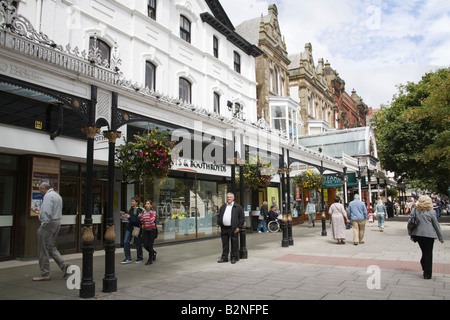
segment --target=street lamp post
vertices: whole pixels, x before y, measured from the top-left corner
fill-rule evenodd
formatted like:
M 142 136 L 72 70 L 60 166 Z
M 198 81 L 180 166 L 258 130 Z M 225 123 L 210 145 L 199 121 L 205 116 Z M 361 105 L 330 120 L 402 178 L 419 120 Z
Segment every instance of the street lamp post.
M 326 215 L 324 205 L 324 190 L 323 185 L 322 183 L 321 192 L 321 199 L 322 213 L 321 217 L 322 221 L 322 231 L 321 235 L 323 236 L 327 236 L 326 225 Z M 321 161 L 320 172 L 320 173 L 322 176 L 324 172 L 323 161 Z
M 248 252 L 246 246 L 246 227 L 244 222 L 244 226 L 240 231 L 240 239 L 239 258 L 242 259 L 247 259 L 248 257 Z M 241 163 L 239 167 L 239 173 L 240 181 L 239 179 L 240 189 L 240 196 L 241 202 L 243 202 L 244 196 L 244 175 L 243 164 Z M 251 225 L 251 218 L 252 220 L 251 209 L 249 213 L 250 223 L 250 227 Z
M 97 102 L 97 87 L 93 85 L 91 87 L 91 97 L 89 115 L 89 124 L 82 128 L 82 132 L 87 136 L 86 172 L 85 195 L 85 205 L 84 203 L 85 216 L 82 237 L 82 279 L 80 285 L 80 298 L 91 298 L 95 296 L 95 283 L 93 277 L 93 267 L 94 237 L 92 229 L 92 190 L 93 186 L 92 182 L 93 178 L 94 139 L 96 134 L 100 132 L 100 129 L 95 126 L 95 110 Z
M 116 139 L 121 138 L 121 132 L 115 131 L 106 131 L 102 134 L 109 140 L 108 178 L 108 201 L 106 217 L 106 231 L 104 236 L 105 242 L 105 276 L 103 280 L 103 292 L 117 292 L 117 279 L 115 276 L 115 233 L 114 228 L 113 207 L 115 166 L 114 168 L 115 148 Z

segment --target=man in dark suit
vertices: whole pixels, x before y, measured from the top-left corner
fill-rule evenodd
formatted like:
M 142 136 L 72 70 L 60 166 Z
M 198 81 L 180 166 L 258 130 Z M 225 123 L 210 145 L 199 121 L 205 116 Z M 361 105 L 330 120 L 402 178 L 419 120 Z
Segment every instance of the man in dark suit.
M 217 222 L 221 229 L 222 248 L 223 250 L 221 258 L 218 263 L 228 262 L 228 255 L 230 251 L 229 243 L 231 242 L 231 263 L 233 264 L 237 262 L 238 258 L 238 241 L 239 231 L 243 228 L 245 220 L 243 208 L 238 204 L 234 202 L 234 198 L 235 198 L 233 193 L 227 193 L 227 203 L 220 208 Z

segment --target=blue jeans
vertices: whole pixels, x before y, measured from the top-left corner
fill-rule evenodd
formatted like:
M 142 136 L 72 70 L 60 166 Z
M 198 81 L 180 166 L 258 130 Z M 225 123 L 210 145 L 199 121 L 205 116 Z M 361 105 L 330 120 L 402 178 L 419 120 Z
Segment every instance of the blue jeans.
M 259 223 L 257 227 L 257 231 L 260 231 L 261 225 L 263 228 L 263 232 L 267 232 L 267 227 L 266 229 L 265 221 L 263 220 L 259 220 Z
M 131 260 L 131 252 L 130 247 L 131 237 L 132 239 L 131 231 L 127 230 L 126 230 L 124 238 L 124 252 L 126 260 Z M 143 260 L 143 259 L 142 239 L 141 234 L 138 237 L 134 237 L 134 242 L 136 246 L 137 252 L 137 260 Z M 142 234 L 142 229 L 141 232 Z
M 377 217 L 378 221 L 378 225 L 380 228 L 384 228 L 384 224 L 385 216 L 384 214 L 378 214 Z

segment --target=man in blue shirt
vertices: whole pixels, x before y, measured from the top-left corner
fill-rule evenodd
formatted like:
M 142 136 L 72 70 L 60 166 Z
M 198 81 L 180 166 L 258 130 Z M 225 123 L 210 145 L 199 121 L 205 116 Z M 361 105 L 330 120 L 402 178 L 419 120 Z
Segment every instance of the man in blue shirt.
M 353 229 L 353 233 L 354 245 L 358 245 L 358 243 L 362 244 L 364 243 L 363 239 L 364 237 L 366 218 L 367 220 L 367 209 L 364 203 L 360 199 L 359 193 L 354 195 L 354 200 L 350 202 L 347 212 L 347 217 L 351 220 Z

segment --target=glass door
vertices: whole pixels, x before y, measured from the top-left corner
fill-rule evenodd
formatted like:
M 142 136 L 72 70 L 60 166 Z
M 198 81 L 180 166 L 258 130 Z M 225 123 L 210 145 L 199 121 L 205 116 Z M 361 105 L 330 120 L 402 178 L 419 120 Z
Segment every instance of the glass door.
M 0 177 L 0 260 L 10 259 L 12 255 L 11 249 L 12 243 L 13 225 L 14 205 L 14 198 L 15 176 L 6 174 L 1 174 Z
M 58 249 L 63 253 L 76 252 L 78 248 L 77 239 L 76 235 L 78 234 L 78 222 L 77 220 L 79 207 L 78 202 L 79 186 L 78 179 L 61 178 L 60 185 L 60 194 L 63 200 L 63 216 L 61 220 L 61 226 L 58 237 Z
M 92 222 L 93 226 L 92 229 L 94 236 L 94 248 L 101 248 L 103 243 L 104 221 L 104 213 L 106 213 L 107 197 L 107 182 L 102 180 L 94 180 L 92 188 Z M 81 201 L 82 214 L 81 219 L 81 226 L 83 226 L 85 217 L 85 211 L 83 211 L 85 198 L 85 183 L 83 182 Z M 80 231 L 80 240 L 82 235 L 82 228 Z

